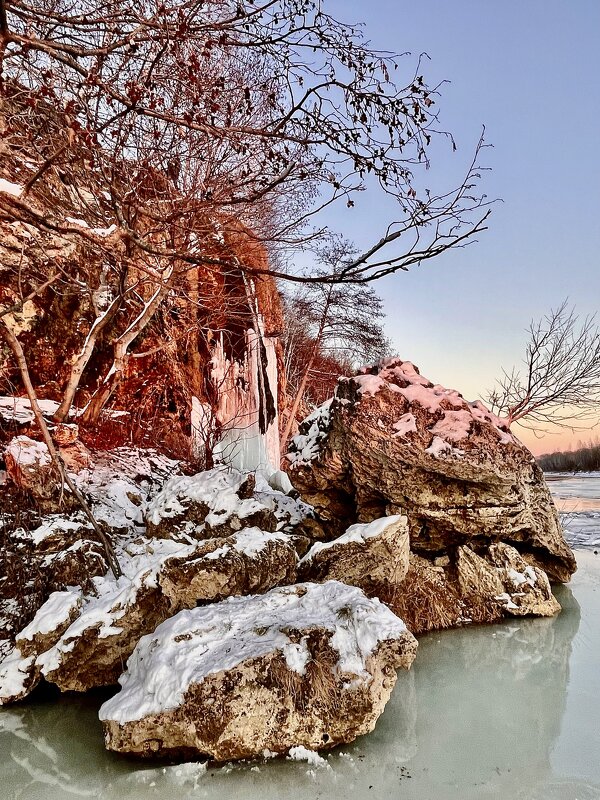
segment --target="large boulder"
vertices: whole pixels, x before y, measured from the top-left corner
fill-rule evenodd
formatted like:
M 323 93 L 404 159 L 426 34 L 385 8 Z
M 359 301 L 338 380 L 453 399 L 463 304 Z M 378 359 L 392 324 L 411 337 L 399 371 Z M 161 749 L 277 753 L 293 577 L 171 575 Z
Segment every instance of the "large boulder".
M 265 595 L 230 599 L 217 604 L 181 612 L 139 642 L 120 681 L 122 690 L 99 709 L 108 749 L 143 757 L 191 758 L 204 755 L 219 761 L 260 756 L 266 751 L 282 754 L 297 746 L 317 750 L 350 741 L 373 729 L 393 689 L 397 667 L 409 668 L 416 653 L 416 641 L 399 618 L 377 600 L 370 600 L 358 589 L 332 580 L 323 584 L 307 583 L 273 590 Z
M 220 539 L 211 539 L 201 543 L 192 554 L 168 559 L 160 571 L 159 582 L 163 591 L 178 608 L 191 608 L 202 602 L 212 602 L 230 597 L 264 592 L 276 586 L 294 583 L 296 579 L 297 565 L 297 556 L 294 544 L 287 534 L 266 532 L 256 528 L 245 528 L 232 536 Z
M 547 575 L 537 567 L 526 562 L 516 549 L 499 542 L 477 553 L 464 544 L 455 548 L 451 555 L 430 559 L 411 553 L 409 559 L 409 568 L 400 586 L 384 587 L 377 596 L 402 618 L 411 632 L 415 634 L 473 623 L 489 623 L 516 616 L 552 616 L 560 612 L 560 605 L 552 593 Z
M 432 383 L 421 375 L 413 364 L 390 358 L 354 377 L 340 379 L 335 397 L 301 424 L 300 433 L 293 441 L 287 459 L 291 480 L 305 501 L 313 505 L 332 539 L 356 521 L 365 522 L 387 515 L 402 513 L 408 517 L 411 551 L 432 558 L 445 554 L 460 545 L 467 544 L 476 551 L 501 541 L 515 547 L 529 562 L 546 571 L 552 580 L 567 581 L 576 568 L 575 560 L 562 535 L 558 516 L 541 471 L 527 448 L 516 439 L 503 421 L 489 412 L 480 402 L 469 403 L 457 392 Z
M 351 525 L 344 534 L 331 542 L 317 542 L 298 563 L 298 573 L 301 580 L 320 582 L 328 580 L 337 580 L 361 588 L 370 596 L 376 595 L 381 591 L 391 591 L 400 586 L 407 573 L 409 564 L 409 535 L 407 517 L 395 515 L 368 523 Z

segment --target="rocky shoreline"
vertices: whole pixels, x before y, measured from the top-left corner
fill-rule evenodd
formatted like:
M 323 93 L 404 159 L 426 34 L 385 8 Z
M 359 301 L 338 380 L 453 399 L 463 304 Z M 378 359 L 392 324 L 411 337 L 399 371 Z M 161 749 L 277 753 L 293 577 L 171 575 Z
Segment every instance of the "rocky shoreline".
M 390 695 L 399 667 L 409 668 L 416 654 L 416 635 L 425 631 L 529 615 L 552 616 L 561 609 L 550 589 L 550 581 L 566 581 L 575 570 L 574 557 L 563 538 L 556 511 L 542 475 L 529 451 L 487 409 L 425 379 L 411 363 L 390 359 L 339 384 L 335 398 L 305 420 L 286 460 L 291 486 L 281 474 L 244 473 L 224 466 L 188 476 L 184 465 L 148 450 L 121 448 L 105 452 L 86 449 L 73 433 L 60 448 L 64 461 L 112 543 L 123 574 L 113 577 L 94 531 L 56 481 L 48 455 L 29 429 L 4 445 L 3 548 L 0 599 L 0 705 L 26 698 L 42 679 L 70 692 L 121 683 L 121 690 L 100 710 L 108 748 L 145 757 L 237 759 L 294 749 L 325 750 L 372 730 Z

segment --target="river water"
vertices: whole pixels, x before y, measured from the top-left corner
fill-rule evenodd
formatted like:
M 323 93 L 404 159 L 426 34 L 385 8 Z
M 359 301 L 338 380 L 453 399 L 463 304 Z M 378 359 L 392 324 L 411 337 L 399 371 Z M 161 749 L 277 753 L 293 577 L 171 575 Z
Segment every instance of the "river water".
M 559 478 L 549 483 L 559 502 L 568 501 L 570 539 L 581 548 L 577 553 L 579 568 L 570 585 L 555 588 L 564 612 L 554 619 L 518 619 L 499 625 L 468 628 L 423 636 L 413 670 L 399 673 L 396 689 L 374 733 L 329 753 L 321 765 L 282 760 L 207 768 L 197 763 L 167 767 L 149 767 L 105 752 L 96 710 L 106 695 L 53 697 L 39 696 L 24 705 L 0 710 L 0 800 L 60 800 L 75 798 L 182 800 L 209 797 L 213 800 L 309 800 L 334 797 L 419 800 L 583 800 L 600 799 L 600 555 L 594 555 L 595 542 L 600 542 L 600 476 L 591 478 Z

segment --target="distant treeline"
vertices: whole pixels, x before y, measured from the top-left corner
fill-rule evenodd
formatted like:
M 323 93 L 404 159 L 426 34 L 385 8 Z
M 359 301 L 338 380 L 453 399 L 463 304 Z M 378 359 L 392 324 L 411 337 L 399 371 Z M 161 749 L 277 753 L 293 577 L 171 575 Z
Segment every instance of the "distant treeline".
M 543 470 L 549 472 L 557 471 L 564 472 L 600 471 L 600 442 L 597 441 L 593 444 L 589 444 L 572 451 L 558 452 L 543 455 L 537 458 L 538 463 Z

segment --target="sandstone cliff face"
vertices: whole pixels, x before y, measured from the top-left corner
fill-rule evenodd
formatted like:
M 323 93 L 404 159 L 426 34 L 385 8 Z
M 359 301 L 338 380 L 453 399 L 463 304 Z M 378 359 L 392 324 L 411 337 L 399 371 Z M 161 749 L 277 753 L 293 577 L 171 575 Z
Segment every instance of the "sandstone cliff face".
M 151 170 L 124 166 L 115 180 L 119 187 L 105 184 L 99 170 L 90 169 L 86 146 L 69 141 L 63 157 L 46 164 L 44 153 L 56 153 L 67 140 L 67 124 L 59 112 L 39 101 L 29 109 L 24 92 L 7 88 L 0 102 L 0 309 L 17 306 L 5 319 L 25 350 L 34 386 L 41 398 L 60 401 L 75 367 L 81 373 L 74 404 L 81 409 L 106 385 L 112 386 L 109 407 L 126 413 L 82 425 L 81 438 L 89 445 L 109 448 L 132 441 L 145 446 L 160 447 L 174 456 L 205 463 L 223 430 L 248 427 L 262 420 L 271 431 L 270 456 L 278 467 L 277 410 L 286 402 L 279 337 L 282 325 L 281 301 L 274 281 L 270 278 L 267 252 L 240 220 L 192 215 L 175 243 L 145 215 L 168 197 L 177 206 L 177 191 L 167 177 Z M 111 202 L 111 191 L 121 192 L 120 181 L 127 186 L 129 201 L 119 202 L 121 213 L 155 244 L 168 244 L 187 254 L 202 252 L 207 263 L 179 268 L 180 273 L 146 325 L 138 333 L 115 372 L 115 343 L 149 305 L 170 265 L 133 248 Z M 19 372 L 7 347 L 0 342 L 0 396 L 22 391 Z M 0 423 L 0 442 L 20 432 L 18 424 L 6 427 Z M 265 271 L 250 281 L 241 273 L 243 267 Z M 76 366 L 94 337 L 93 355 Z M 21 308 L 18 302 L 33 292 Z
M 401 621 L 376 600 L 368 600 L 360 590 L 332 581 L 319 585 L 308 583 L 274 590 L 262 596 L 224 601 L 220 604 L 181 613 L 140 641 L 120 682 L 122 690 L 100 709 L 108 749 L 144 757 L 168 756 L 189 757 L 208 756 L 219 761 L 286 752 L 291 748 L 327 749 L 372 730 L 394 687 L 397 667 L 409 668 L 416 654 L 416 642 Z
M 431 383 L 410 363 L 393 358 L 352 378 L 340 379 L 335 399 L 306 420 L 287 457 L 291 479 L 305 501 L 313 505 L 333 538 L 355 521 L 365 522 L 388 514 L 402 513 L 408 517 L 411 551 L 430 558 L 452 553 L 464 543 L 476 552 L 500 541 L 515 547 L 528 562 L 544 569 L 553 580 L 566 581 L 575 570 L 575 558 L 563 539 L 557 513 L 542 475 L 529 451 L 480 403 L 467 403 L 459 393 Z

